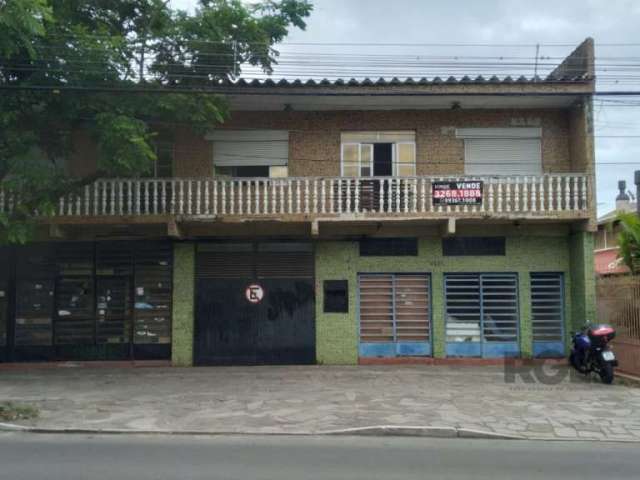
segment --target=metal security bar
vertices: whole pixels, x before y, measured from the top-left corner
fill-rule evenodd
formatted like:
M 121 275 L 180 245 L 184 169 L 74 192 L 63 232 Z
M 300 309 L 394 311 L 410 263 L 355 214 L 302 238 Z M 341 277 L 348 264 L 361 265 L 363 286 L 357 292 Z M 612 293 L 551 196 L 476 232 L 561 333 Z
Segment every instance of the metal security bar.
M 425 274 L 361 274 L 359 278 L 360 304 L 360 342 L 428 342 L 430 337 L 430 317 L 429 276 Z
M 446 330 L 447 342 L 470 347 L 470 348 L 455 348 L 456 354 L 467 355 L 481 355 L 488 350 L 485 345 L 493 343 L 504 343 L 515 344 L 518 339 L 518 327 L 519 319 L 517 275 L 510 273 L 469 274 L 445 274 Z M 499 353 L 498 349 L 490 352 Z
M 490 342 L 516 342 L 518 337 L 518 309 L 517 278 L 515 274 L 483 274 L 481 276 L 483 336 L 484 340 Z
M 561 273 L 530 273 L 531 291 L 531 298 L 532 320 L 533 338 L 534 342 L 544 342 L 563 341 L 564 321 L 563 294 L 563 277 Z
M 480 276 L 475 274 L 451 274 L 445 276 L 446 298 L 446 336 L 448 342 L 477 342 L 481 341 L 482 306 Z

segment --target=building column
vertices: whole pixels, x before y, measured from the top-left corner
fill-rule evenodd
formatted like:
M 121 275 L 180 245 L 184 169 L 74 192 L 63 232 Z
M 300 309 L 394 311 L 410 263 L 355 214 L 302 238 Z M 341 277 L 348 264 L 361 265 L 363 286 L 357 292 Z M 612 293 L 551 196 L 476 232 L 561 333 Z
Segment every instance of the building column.
M 195 243 L 174 243 L 173 272 L 173 291 L 172 340 L 172 365 L 177 366 L 193 366 L 194 318 L 195 284 Z
M 431 316 L 432 328 L 431 335 L 432 339 L 433 357 L 442 358 L 446 358 L 446 327 L 445 316 L 444 293 L 444 274 L 440 272 L 431 274 Z
M 358 363 L 357 276 L 354 260 L 358 255 L 357 244 L 350 242 L 332 242 L 324 241 L 316 243 L 315 250 L 316 323 L 316 357 L 318 364 L 353 365 Z M 348 313 L 324 313 L 323 308 L 323 280 L 348 280 Z
M 584 231 L 576 232 L 571 235 L 570 246 L 571 290 L 571 304 L 572 326 L 573 330 L 577 330 L 585 324 L 596 321 L 595 286 L 594 247 L 594 237 L 592 232 Z
M 532 323 L 531 300 L 531 291 L 530 270 L 524 270 L 519 272 L 519 319 L 520 323 L 519 326 L 520 356 L 523 358 L 531 358 L 533 355 L 533 338 Z

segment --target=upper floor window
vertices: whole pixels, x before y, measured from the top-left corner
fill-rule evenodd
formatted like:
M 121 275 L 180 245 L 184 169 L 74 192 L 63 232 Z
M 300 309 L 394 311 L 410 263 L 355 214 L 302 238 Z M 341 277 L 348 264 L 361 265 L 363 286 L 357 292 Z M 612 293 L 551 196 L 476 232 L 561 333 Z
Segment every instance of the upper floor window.
M 216 167 L 215 170 L 216 175 L 230 176 L 236 178 L 246 178 L 267 177 L 276 178 L 288 176 L 288 170 L 286 166 L 272 166 L 250 165 L 242 165 L 244 166 L 222 167 Z
M 389 131 L 387 132 L 346 132 L 341 134 L 341 176 L 412 176 L 416 174 L 416 159 L 415 132 Z
M 520 128 L 514 127 L 512 128 L 461 128 L 456 130 L 456 137 L 464 140 L 465 154 L 465 174 L 470 175 L 542 175 L 541 128 Z
M 205 137 L 213 142 L 213 158 L 216 174 L 237 177 L 277 177 L 288 176 L 289 133 L 285 130 L 268 130 L 264 129 L 238 130 L 218 129 Z
M 159 178 L 169 178 L 173 177 L 174 171 L 174 143 L 170 141 L 156 141 L 155 146 L 156 160 L 153 167 L 153 176 Z
M 144 172 L 142 176 L 157 178 L 170 178 L 174 176 L 174 163 L 175 153 L 173 141 L 167 140 L 154 140 L 153 147 L 156 158 L 154 162 L 149 169 Z

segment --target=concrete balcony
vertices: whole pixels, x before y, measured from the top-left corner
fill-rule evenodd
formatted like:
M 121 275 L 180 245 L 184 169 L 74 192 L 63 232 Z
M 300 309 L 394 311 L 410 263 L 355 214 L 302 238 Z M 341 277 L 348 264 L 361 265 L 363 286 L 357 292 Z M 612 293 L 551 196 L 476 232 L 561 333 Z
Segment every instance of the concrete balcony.
M 277 221 L 298 222 L 344 220 L 461 219 L 590 219 L 592 177 L 585 174 L 549 174 L 538 176 L 401 177 L 370 177 L 366 178 L 326 177 L 216 179 L 211 178 L 123 179 L 99 180 L 78 192 L 61 198 L 51 221 L 55 223 L 150 223 L 164 219 L 180 221 Z M 17 200 L 0 191 L 0 211 L 11 212 Z M 466 182 L 465 189 L 456 189 L 457 182 Z

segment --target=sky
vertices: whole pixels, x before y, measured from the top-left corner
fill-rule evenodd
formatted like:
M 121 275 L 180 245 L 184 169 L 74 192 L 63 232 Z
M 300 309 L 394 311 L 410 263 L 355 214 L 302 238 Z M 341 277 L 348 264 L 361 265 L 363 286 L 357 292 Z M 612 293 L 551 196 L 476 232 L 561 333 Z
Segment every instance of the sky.
M 401 58 L 409 56 L 506 56 L 535 59 L 536 45 L 540 45 L 540 73 L 548 72 L 551 67 L 545 67 L 571 52 L 586 37 L 594 37 L 596 47 L 597 89 L 601 91 L 622 90 L 640 91 L 640 0 L 571 0 L 553 1 L 459 0 L 455 1 L 399 0 L 314 0 L 314 12 L 308 17 L 306 31 L 293 30 L 279 50 L 285 54 L 305 56 L 311 54 L 374 55 L 387 54 Z M 640 97 L 597 98 L 594 104 L 595 119 L 598 213 L 602 214 L 614 208 L 618 179 L 626 180 L 628 189 L 635 193 L 633 171 L 640 168 Z M 174 7 L 192 10 L 198 0 L 171 0 Z M 486 73 L 481 66 L 464 72 L 472 76 Z M 344 45 L 344 43 L 404 44 L 400 45 Z M 511 73 L 507 68 L 500 70 L 499 59 L 496 73 Z M 454 46 L 435 46 L 430 44 L 466 44 Z M 338 73 L 351 76 L 343 66 Z M 331 46 L 326 43 L 343 44 Z

